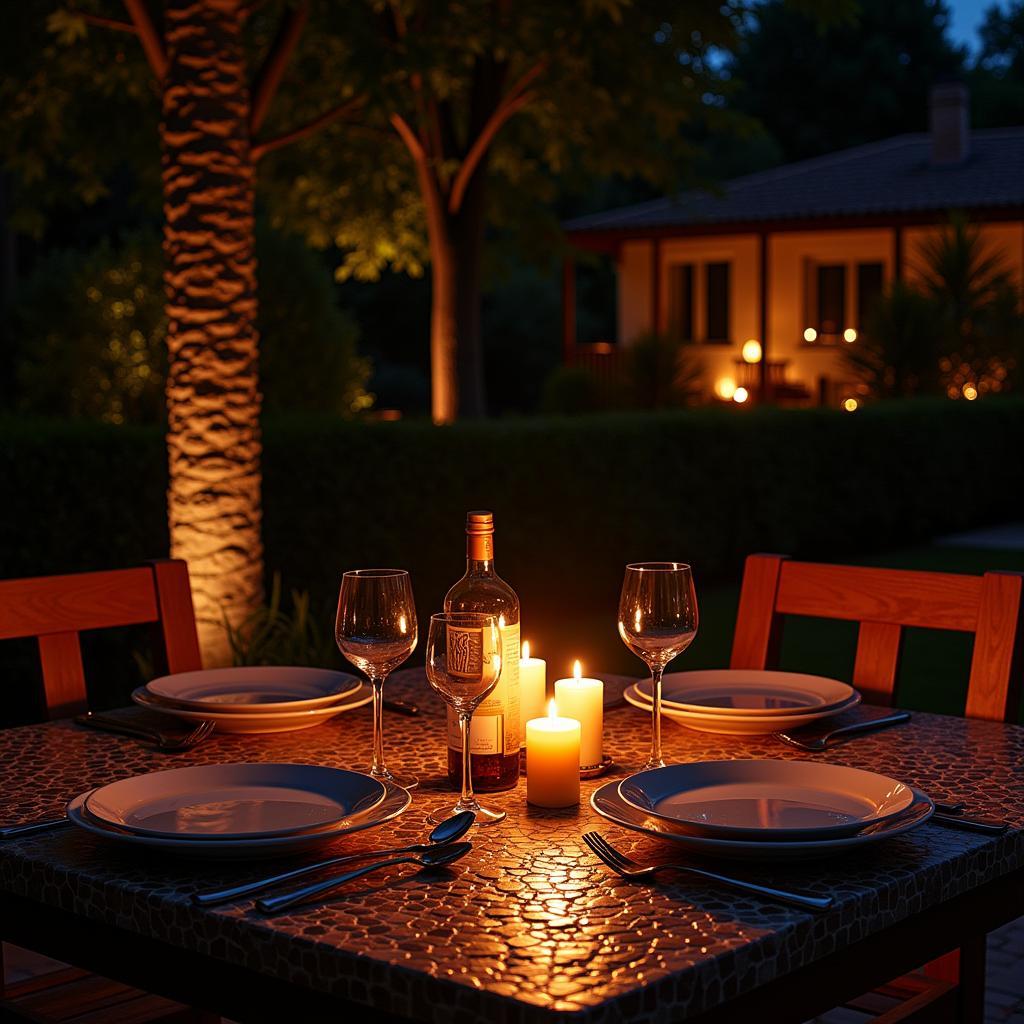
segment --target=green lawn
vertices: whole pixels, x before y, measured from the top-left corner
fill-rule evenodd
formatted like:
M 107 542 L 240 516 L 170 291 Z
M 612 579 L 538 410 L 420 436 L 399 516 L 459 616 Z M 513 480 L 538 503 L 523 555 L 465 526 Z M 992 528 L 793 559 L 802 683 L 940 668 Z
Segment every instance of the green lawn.
M 897 689 L 900 706 L 957 714 L 963 713 L 972 642 L 970 635 L 915 629 L 906 630 L 903 659 Z M 856 641 L 856 624 L 794 617 L 787 620 L 782 653 L 782 668 L 850 679 Z M 699 588 L 700 626 L 698 636 L 691 648 L 671 665 L 670 670 L 727 667 L 739 593 L 739 584 Z M 975 573 L 998 569 L 1024 572 L 1024 551 L 1011 551 L 923 546 L 851 560 L 859 564 L 900 568 Z M 642 675 L 642 665 L 617 639 L 613 610 L 606 621 L 588 617 L 560 623 L 564 635 L 588 637 L 588 644 L 579 651 L 591 668 Z M 566 665 L 549 665 L 549 677 L 561 676 Z M 566 644 L 555 642 L 556 649 L 564 649 Z

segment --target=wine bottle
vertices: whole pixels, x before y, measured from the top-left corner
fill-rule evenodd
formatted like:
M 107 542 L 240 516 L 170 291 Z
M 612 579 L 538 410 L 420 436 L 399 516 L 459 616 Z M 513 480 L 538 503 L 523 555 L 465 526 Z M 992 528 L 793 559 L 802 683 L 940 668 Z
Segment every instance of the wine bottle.
M 465 575 L 448 590 L 444 603 L 445 612 L 478 612 L 497 616 L 501 630 L 502 670 L 496 687 L 474 712 L 471 727 L 471 774 L 474 789 L 484 792 L 506 790 L 516 785 L 519 776 L 520 724 L 519 662 L 520 654 L 520 607 L 518 598 L 512 588 L 496 574 L 494 566 L 494 515 L 488 511 L 472 511 L 467 514 L 467 566 Z M 448 776 L 456 790 L 461 784 L 462 756 L 458 717 L 448 708 Z

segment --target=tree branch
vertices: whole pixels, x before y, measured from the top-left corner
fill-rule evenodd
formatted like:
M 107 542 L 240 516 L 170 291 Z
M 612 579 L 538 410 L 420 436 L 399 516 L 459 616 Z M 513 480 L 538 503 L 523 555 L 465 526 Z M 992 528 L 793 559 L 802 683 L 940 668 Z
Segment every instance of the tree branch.
M 449 197 L 448 210 L 453 214 L 458 212 L 466 190 L 473 175 L 502 125 L 515 113 L 530 102 L 536 95 L 526 89 L 543 71 L 547 63 L 541 60 L 525 73 L 513 86 L 491 114 L 471 146 L 455 177 Z
M 391 114 L 390 122 L 416 162 L 425 164 L 427 158 L 426 151 L 419 138 L 400 114 Z
M 308 18 L 309 6 L 307 0 L 291 8 L 282 21 L 275 38 L 262 65 L 254 78 L 251 89 L 250 136 L 254 136 L 260 129 Z
M 365 97 L 356 97 L 326 111 L 304 124 L 280 136 L 252 146 L 251 155 L 253 160 L 258 160 L 268 153 L 291 143 L 309 136 L 325 125 L 342 117 L 360 108 L 365 102 Z
M 166 75 L 168 63 L 161 36 L 151 18 L 143 0 L 123 0 L 135 30 L 139 36 L 145 55 L 156 78 L 161 82 Z
M 117 31 L 128 32 L 126 33 L 137 34 L 136 26 L 130 22 L 127 22 L 92 14 L 76 11 L 75 13 L 84 21 L 89 24 Z

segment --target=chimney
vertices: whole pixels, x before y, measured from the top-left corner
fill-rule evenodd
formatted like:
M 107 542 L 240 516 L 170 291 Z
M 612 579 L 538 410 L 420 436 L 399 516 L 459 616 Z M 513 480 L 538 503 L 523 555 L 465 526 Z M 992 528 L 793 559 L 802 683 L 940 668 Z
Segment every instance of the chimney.
M 951 81 L 934 85 L 931 90 L 929 102 L 929 113 L 932 163 L 938 165 L 949 165 L 961 163 L 968 157 L 970 132 L 969 117 L 969 95 L 966 86 L 960 82 Z

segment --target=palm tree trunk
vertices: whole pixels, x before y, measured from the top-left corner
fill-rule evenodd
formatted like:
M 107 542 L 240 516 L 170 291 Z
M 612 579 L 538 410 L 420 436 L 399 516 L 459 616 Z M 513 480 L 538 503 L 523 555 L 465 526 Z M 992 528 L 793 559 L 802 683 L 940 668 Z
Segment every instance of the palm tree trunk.
M 165 39 L 169 67 L 164 81 L 162 117 L 165 280 L 167 296 L 169 362 L 167 390 L 171 554 L 189 563 L 203 655 L 207 664 L 224 664 L 231 658 L 223 621 L 238 625 L 262 599 L 260 394 L 258 390 L 254 234 L 254 173 L 249 134 L 249 97 L 241 35 L 241 0 L 166 0 Z

